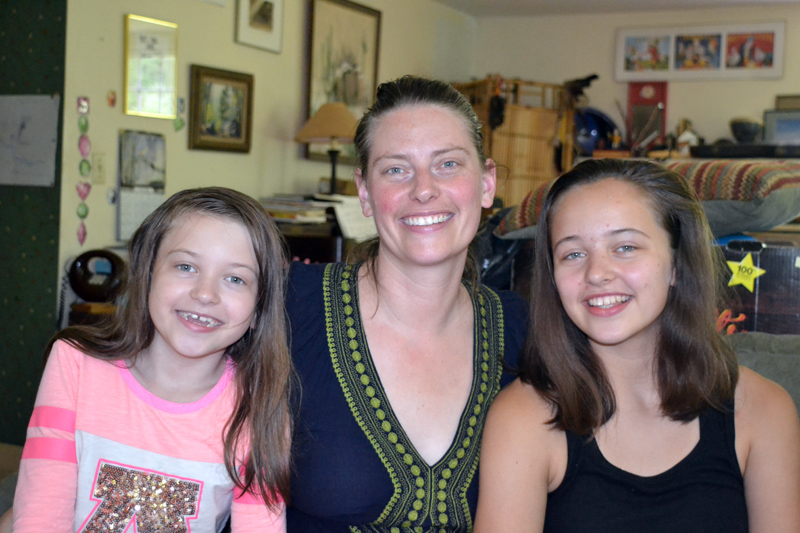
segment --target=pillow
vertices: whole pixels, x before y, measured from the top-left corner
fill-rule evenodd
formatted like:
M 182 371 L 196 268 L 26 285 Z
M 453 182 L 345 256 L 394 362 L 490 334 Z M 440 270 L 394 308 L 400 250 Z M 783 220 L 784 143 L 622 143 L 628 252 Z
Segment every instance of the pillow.
M 519 204 L 515 205 L 495 229 L 494 234 L 502 239 L 530 239 L 535 236 L 538 218 L 542 205 L 544 199 L 550 187 L 555 180 L 551 180 L 528 193 Z
M 675 161 L 665 164 L 666 168 L 676 171 L 687 179 L 703 204 L 714 238 L 738 233 L 766 231 L 788 222 L 800 216 L 800 161 L 770 160 L 712 160 Z
M 715 238 L 745 232 L 767 231 L 800 216 L 800 160 L 727 160 L 712 159 L 668 162 L 665 166 L 686 178 L 700 199 Z M 495 230 L 495 235 L 504 239 L 526 239 L 535 236 L 536 225 L 543 200 L 553 181 L 541 185 L 527 194 L 522 202 L 513 208 Z

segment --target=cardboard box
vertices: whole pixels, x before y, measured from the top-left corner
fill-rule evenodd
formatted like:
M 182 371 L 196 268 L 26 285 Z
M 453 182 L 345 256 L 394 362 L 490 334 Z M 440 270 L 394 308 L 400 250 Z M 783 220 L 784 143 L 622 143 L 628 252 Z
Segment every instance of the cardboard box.
M 769 244 L 754 240 L 735 240 L 721 246 L 728 266 L 728 285 L 732 290 L 734 299 L 731 309 L 723 312 L 718 322 L 719 329 L 738 331 L 754 331 L 778 334 L 800 334 L 800 247 L 791 245 Z

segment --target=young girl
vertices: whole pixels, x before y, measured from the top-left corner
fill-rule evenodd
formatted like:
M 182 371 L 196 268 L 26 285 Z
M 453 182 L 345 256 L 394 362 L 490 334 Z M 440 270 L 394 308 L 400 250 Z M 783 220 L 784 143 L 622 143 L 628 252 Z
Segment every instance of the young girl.
M 15 532 L 71 531 L 118 532 L 127 531 L 220 532 L 231 514 L 233 531 L 285 531 L 282 495 L 287 492 L 290 421 L 288 409 L 288 385 L 291 366 L 285 337 L 283 256 L 282 239 L 265 211 L 251 198 L 226 188 L 206 188 L 177 192 L 146 219 L 130 241 L 129 279 L 118 314 L 102 328 L 70 327 L 55 335 L 28 429 L 13 510 Z
M 521 378 L 500 394 L 491 408 L 484 435 L 480 476 L 480 497 L 475 531 L 570 531 L 726 532 L 749 531 L 774 532 L 800 531 L 800 423 L 791 397 L 776 384 L 737 364 L 731 349 L 715 331 L 716 262 L 706 219 L 691 190 L 680 176 L 652 163 L 614 160 L 593 160 L 580 164 L 555 182 L 544 201 L 536 242 L 532 299 L 532 337 L 521 361 Z

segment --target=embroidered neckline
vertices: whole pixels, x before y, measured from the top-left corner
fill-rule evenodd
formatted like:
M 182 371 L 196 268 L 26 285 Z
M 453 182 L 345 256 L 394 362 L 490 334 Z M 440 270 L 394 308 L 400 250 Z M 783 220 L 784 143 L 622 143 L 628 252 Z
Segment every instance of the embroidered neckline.
M 474 313 L 474 364 L 472 388 L 451 446 L 434 465 L 428 465 L 416 450 L 392 411 L 371 357 L 358 308 L 357 274 L 360 265 L 331 264 L 326 267 L 323 283 L 328 346 L 334 370 L 352 414 L 387 470 L 394 488 L 393 495 L 376 521 L 368 526 L 350 527 L 352 532 L 385 531 L 389 525 L 392 532 L 408 528 L 421 532 L 425 526 L 432 531 L 471 531 L 472 519 L 466 494 L 477 469 L 480 449 L 480 431 L 484 424 L 488 406 L 499 390 L 502 371 L 501 362 L 504 349 L 504 328 L 502 307 L 496 294 L 484 286 L 472 297 Z M 500 333 L 490 335 L 493 330 Z

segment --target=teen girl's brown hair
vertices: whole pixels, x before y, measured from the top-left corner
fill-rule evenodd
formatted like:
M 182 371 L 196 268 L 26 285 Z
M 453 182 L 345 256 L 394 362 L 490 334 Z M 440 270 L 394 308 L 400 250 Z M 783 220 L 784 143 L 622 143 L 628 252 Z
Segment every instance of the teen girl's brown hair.
M 180 191 L 173 195 L 146 218 L 129 243 L 128 278 L 116 313 L 111 320 L 97 327 L 73 326 L 60 331 L 51 341 L 48 350 L 56 340 L 63 340 L 93 357 L 109 361 L 122 359 L 131 361 L 152 342 L 155 330 L 148 307 L 154 264 L 162 241 L 178 220 L 191 215 L 212 216 L 242 224 L 250 235 L 258 265 L 258 287 L 254 326 L 225 352 L 236 365 L 236 397 L 234 410 L 227 424 L 224 437 L 225 463 L 229 473 L 239 487 L 261 496 L 273 510 L 281 500 L 288 500 L 291 421 L 289 409 L 290 380 L 293 374 L 286 334 L 287 328 L 284 308 L 285 280 L 285 246 L 283 238 L 262 206 L 247 195 L 221 186 Z M 237 455 L 247 449 L 247 457 Z
M 531 335 L 522 356 L 520 377 L 539 391 L 554 407 L 554 416 L 551 422 L 560 429 L 586 436 L 590 435 L 612 417 L 616 408 L 614 394 L 601 362 L 593 351 L 585 334 L 571 321 L 563 307 L 554 279 L 550 224 L 563 196 L 573 188 L 607 179 L 615 179 L 635 186 L 649 199 L 656 219 L 669 234 L 677 282 L 670 288 L 665 308 L 659 317 L 660 335 L 653 369 L 664 415 L 678 421 L 691 421 L 708 407 L 720 409 L 732 399 L 738 379 L 738 366 L 732 350 L 715 329 L 716 310 L 721 301 L 721 255 L 712 248 L 712 237 L 701 205 L 684 179 L 676 173 L 650 162 L 605 159 L 585 161 L 556 180 L 545 198 L 540 216 L 534 254 L 533 280 L 531 288 Z

